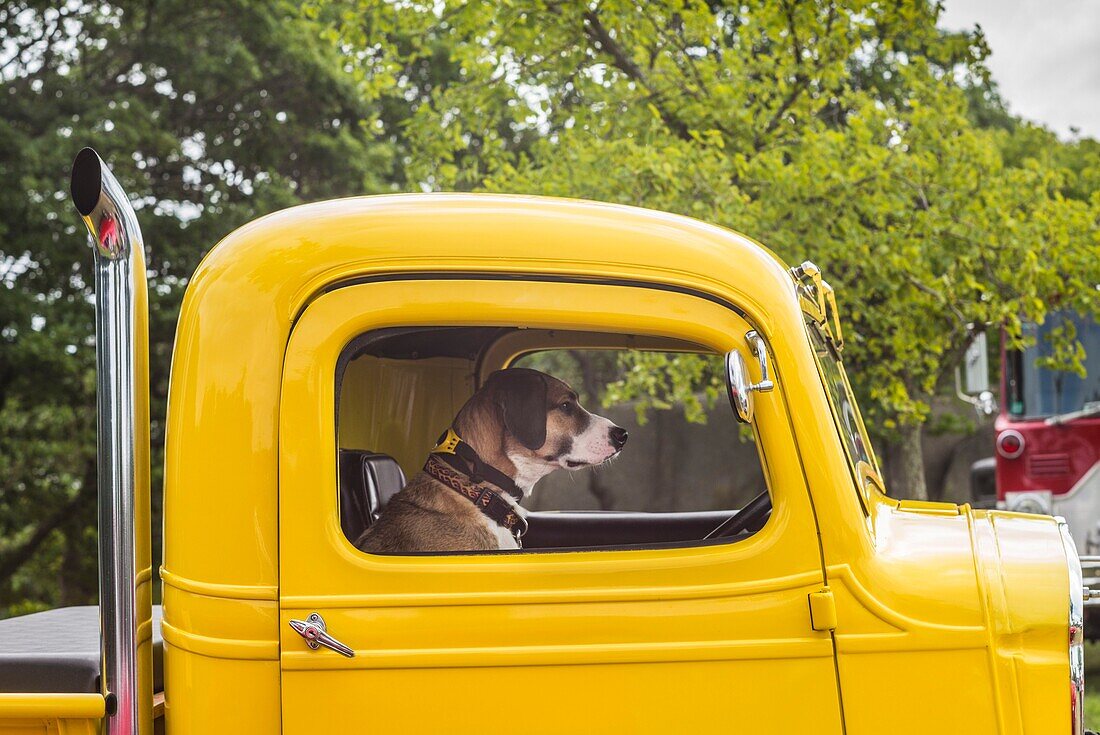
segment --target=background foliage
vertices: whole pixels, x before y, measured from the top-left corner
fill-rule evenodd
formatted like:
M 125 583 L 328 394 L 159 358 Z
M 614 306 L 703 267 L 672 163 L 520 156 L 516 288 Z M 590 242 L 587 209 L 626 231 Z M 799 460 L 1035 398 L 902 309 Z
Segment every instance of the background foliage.
M 154 504 L 159 508 L 165 398 L 175 322 L 185 283 L 203 254 L 227 232 L 260 214 L 307 200 L 383 190 L 394 165 L 390 147 L 365 135 L 358 122 L 374 113 L 342 70 L 338 53 L 320 38 L 320 29 L 287 4 L 258 2 L 158 3 L 5 3 L 0 10 L 0 188 L 0 393 L 0 612 L 15 613 L 28 607 L 89 602 L 96 597 L 95 506 L 95 400 L 91 254 L 68 197 L 68 169 L 82 145 L 94 144 L 133 196 L 149 251 Z
M 991 323 L 1019 339 L 1021 320 L 1041 321 L 1052 305 L 1095 311 L 1100 275 L 1097 180 L 1100 149 L 1092 140 L 1063 144 L 1047 131 L 1020 123 L 1005 112 L 983 65 L 987 50 L 980 34 L 945 34 L 935 27 L 939 6 L 923 2 L 753 2 L 736 4 L 670 1 L 577 3 L 536 0 L 451 4 L 435 14 L 420 6 L 346 0 L 318 6 L 330 14 L 365 95 L 381 99 L 413 90 L 422 101 L 405 127 L 418 140 L 407 168 L 433 188 L 532 192 L 622 202 L 682 213 L 753 234 L 790 262 L 815 259 L 838 291 L 849 338 L 845 358 L 877 436 L 899 446 L 892 490 L 904 496 L 926 496 L 919 441 L 932 396 L 949 377 L 975 333 Z M 405 73 L 439 54 L 447 47 L 453 67 L 429 89 Z M 666 390 L 692 391 L 690 380 L 633 388 L 657 404 L 669 402 Z M 1066 349 L 1069 366 L 1079 368 L 1079 353 Z
M 0 7 L 0 329 L 0 614 L 94 599 L 94 354 L 89 253 L 66 195 L 68 167 L 78 147 L 94 143 L 133 196 L 150 249 L 154 500 L 158 502 L 164 402 L 176 313 L 188 276 L 212 243 L 248 219 L 301 201 L 395 190 L 493 190 L 587 197 L 680 212 L 754 235 L 790 262 L 816 260 L 838 293 L 848 338 L 845 359 L 878 440 L 898 446 L 895 494 L 921 496 L 920 434 L 930 403 L 977 329 L 988 323 L 1019 339 L 1021 319 L 1040 320 L 1051 308 L 1097 309 L 1100 196 L 1100 145 L 1089 139 L 1066 141 L 1009 115 L 983 65 L 988 52 L 980 33 L 946 34 L 935 27 L 939 7 L 922 0 L 895 2 L 577 2 L 538 0 L 434 3 L 326 0 L 305 4 L 240 0 L 83 3 L 16 2 Z M 679 402 L 715 377 L 689 360 L 660 381 L 626 380 L 608 390 L 655 406 Z M 1080 355 L 1067 348 L 1064 361 L 1071 368 Z

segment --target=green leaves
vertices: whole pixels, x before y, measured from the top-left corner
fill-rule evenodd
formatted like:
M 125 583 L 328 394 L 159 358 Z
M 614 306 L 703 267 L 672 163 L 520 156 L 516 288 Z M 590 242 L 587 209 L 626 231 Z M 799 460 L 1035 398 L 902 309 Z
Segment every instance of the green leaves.
M 724 394 L 723 361 L 721 357 L 692 354 L 625 351 L 618 353 L 619 377 L 607 385 L 602 400 L 604 407 L 630 402 L 634 403 L 639 424 L 645 425 L 649 409 L 666 410 L 674 406 L 682 406 L 686 419 L 696 423 L 706 423 L 706 411 L 714 406 L 719 397 Z
M 845 361 L 873 431 L 890 440 L 926 420 L 932 394 L 945 383 L 976 329 L 1003 329 L 1012 345 L 1028 339 L 1021 323 L 1063 308 L 1096 314 L 1100 300 L 1100 144 L 1090 139 L 1068 142 L 1009 116 L 982 62 L 989 51 L 980 33 L 944 33 L 936 28 L 936 3 L 750 1 L 736 5 L 679 1 L 567 3 L 550 0 L 415 2 L 313 0 L 303 6 L 257 1 L 62 4 L 23 0 L 0 9 L 0 187 L 0 401 L 0 605 L 85 602 L 94 597 L 94 577 L 72 560 L 94 558 L 90 486 L 94 480 L 94 399 L 90 256 L 64 191 L 72 156 L 82 144 L 94 143 L 135 196 L 150 249 L 154 478 L 159 478 L 163 407 L 176 314 L 186 282 L 204 252 L 226 233 L 258 215 L 306 200 L 392 190 L 489 190 L 593 198 L 678 212 L 751 234 L 789 261 L 816 260 L 837 292 L 847 337 Z M 661 365 L 625 357 L 625 376 L 585 390 L 654 408 L 682 403 L 696 419 L 718 393 L 717 373 L 696 358 L 667 356 Z M 1072 333 L 1061 331 L 1050 361 L 1074 370 L 1081 358 Z
M 1021 336 L 1020 320 L 1039 320 L 1055 305 L 1097 311 L 1100 148 L 1094 140 L 1063 144 L 1045 130 L 1016 122 L 1005 111 L 983 63 L 989 51 L 980 32 L 947 33 L 935 28 L 940 6 L 930 3 L 751 2 L 734 7 L 678 2 L 572 4 L 535 0 L 516 0 L 503 7 L 491 2 L 448 3 L 430 13 L 390 4 L 341 23 L 342 37 L 366 39 L 368 29 L 391 28 L 350 50 L 349 60 L 386 48 L 386 74 L 402 90 L 417 80 L 416 114 L 405 128 L 411 185 L 576 196 L 679 212 L 749 233 L 790 262 L 817 261 L 836 290 L 849 339 L 844 358 L 873 431 L 886 440 L 927 420 L 931 396 L 946 383 L 972 336 L 983 328 Z M 608 390 L 659 408 L 693 379 L 695 390 L 710 384 L 687 362 L 660 366 L 670 373 L 666 382 L 653 378 L 654 365 Z M 452 67 L 437 70 L 430 85 L 417 76 L 429 48 L 447 47 Z M 1068 345 L 1060 354 L 1072 364 L 1074 352 Z M 407 40 L 407 27 L 416 27 L 416 42 Z
M 134 197 L 149 251 L 154 507 L 159 506 L 165 393 L 177 312 L 187 281 L 203 254 L 230 230 L 262 214 L 306 200 L 389 190 L 397 178 L 393 144 L 360 127 L 360 121 L 382 120 L 388 126 L 407 109 L 386 110 L 363 99 L 338 50 L 320 37 L 323 25 L 286 3 L 219 0 L 200 4 L 179 2 L 91 4 L 20 1 L 0 8 L 0 66 L 0 234 L 0 544 L 0 616 L 35 605 L 84 604 L 95 600 L 95 400 L 91 254 L 67 192 L 69 167 L 79 147 L 94 144 Z

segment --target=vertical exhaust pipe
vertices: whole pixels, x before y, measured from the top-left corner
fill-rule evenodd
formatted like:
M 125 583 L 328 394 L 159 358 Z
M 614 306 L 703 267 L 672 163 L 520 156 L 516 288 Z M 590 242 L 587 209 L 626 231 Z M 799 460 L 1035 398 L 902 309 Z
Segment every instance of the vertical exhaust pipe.
M 144 246 L 136 215 L 122 187 L 93 148 L 81 149 L 72 166 L 71 197 L 90 235 L 95 264 L 98 439 L 99 590 L 102 663 L 101 688 L 106 700 L 107 735 L 152 734 L 151 577 L 149 516 L 148 322 Z

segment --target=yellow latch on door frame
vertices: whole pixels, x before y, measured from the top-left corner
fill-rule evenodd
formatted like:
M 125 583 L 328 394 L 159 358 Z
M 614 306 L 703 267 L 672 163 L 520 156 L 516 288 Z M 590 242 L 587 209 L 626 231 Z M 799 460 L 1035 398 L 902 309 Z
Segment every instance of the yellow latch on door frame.
M 816 631 L 828 631 L 835 630 L 837 626 L 837 616 L 835 602 L 833 594 L 830 588 L 826 587 L 821 590 L 808 595 L 811 623 L 812 629 Z

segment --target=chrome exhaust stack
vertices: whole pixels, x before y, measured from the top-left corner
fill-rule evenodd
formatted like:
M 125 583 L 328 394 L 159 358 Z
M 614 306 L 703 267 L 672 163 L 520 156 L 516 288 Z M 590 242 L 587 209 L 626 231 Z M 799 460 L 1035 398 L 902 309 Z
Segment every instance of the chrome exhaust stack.
M 146 277 L 143 241 L 136 215 L 123 189 L 93 148 L 81 149 L 72 166 L 71 197 L 89 233 L 95 259 L 98 452 L 99 587 L 102 664 L 101 687 L 106 703 L 108 735 L 152 734 L 151 578 L 149 508 L 148 325 Z

